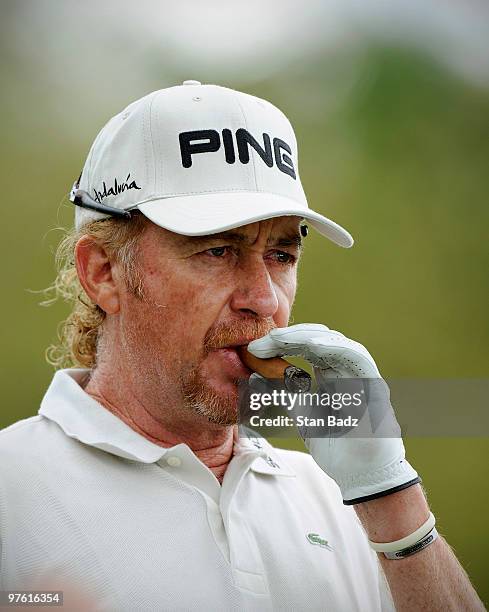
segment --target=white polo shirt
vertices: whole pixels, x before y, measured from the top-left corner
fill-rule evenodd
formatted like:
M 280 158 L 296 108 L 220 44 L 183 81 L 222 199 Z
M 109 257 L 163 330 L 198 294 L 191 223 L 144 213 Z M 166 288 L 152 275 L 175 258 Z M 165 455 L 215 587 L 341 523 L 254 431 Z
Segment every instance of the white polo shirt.
M 0 588 L 5 590 L 28 589 L 55 575 L 60 591 L 64 584 L 77 584 L 95 604 L 94 610 L 127 611 L 179 610 L 246 611 L 276 610 L 349 612 L 394 609 L 384 577 L 353 509 L 344 506 L 337 486 L 306 453 L 277 449 L 261 438 L 235 439 L 234 453 L 221 484 L 185 443 L 164 449 L 141 436 L 83 391 L 80 385 L 87 371 L 74 369 L 57 372 L 43 400 L 38 415 L 15 423 L 0 432 Z

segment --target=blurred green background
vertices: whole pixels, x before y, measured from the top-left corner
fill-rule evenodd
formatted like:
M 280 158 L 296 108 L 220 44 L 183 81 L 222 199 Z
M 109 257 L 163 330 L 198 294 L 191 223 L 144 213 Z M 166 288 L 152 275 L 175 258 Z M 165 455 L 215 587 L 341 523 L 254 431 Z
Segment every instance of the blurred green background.
M 135 8 L 111 2 L 1 1 L 1 99 L 2 242 L 3 296 L 1 303 L 3 357 L 1 366 L 2 404 L 0 428 L 34 414 L 53 373 L 44 360 L 44 350 L 55 337 L 57 325 L 67 314 L 64 304 L 41 308 L 42 295 L 31 292 L 49 286 L 55 275 L 53 253 L 61 232 L 52 228 L 71 225 L 74 211 L 65 198 L 83 163 L 92 140 L 105 121 L 131 101 L 153 90 L 193 79 L 225 85 L 269 99 L 290 116 L 299 140 L 301 177 L 311 206 L 349 228 L 357 242 L 352 250 L 343 250 L 310 233 L 301 266 L 299 290 L 294 312 L 294 322 L 321 322 L 367 345 L 385 377 L 440 378 L 488 377 L 489 233 L 489 17 L 484 3 L 450 4 L 438 15 L 434 3 L 366 2 L 362 8 L 352 2 L 304 2 L 299 13 L 294 2 L 246 3 L 140 2 Z M 478 438 L 406 439 L 409 458 L 421 474 L 442 533 L 446 535 L 485 601 L 489 601 L 487 516 L 488 450 L 487 431 Z

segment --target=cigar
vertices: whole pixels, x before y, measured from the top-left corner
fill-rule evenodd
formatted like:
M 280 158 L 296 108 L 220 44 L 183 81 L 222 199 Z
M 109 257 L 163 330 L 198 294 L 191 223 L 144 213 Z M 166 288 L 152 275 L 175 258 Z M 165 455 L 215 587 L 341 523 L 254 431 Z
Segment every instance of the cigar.
M 266 379 L 283 379 L 286 389 L 292 392 L 306 392 L 310 390 L 311 386 L 311 376 L 304 370 L 293 365 L 281 357 L 277 357 L 262 359 L 253 355 L 248 351 L 246 346 L 242 346 L 238 348 L 239 355 L 246 366 Z

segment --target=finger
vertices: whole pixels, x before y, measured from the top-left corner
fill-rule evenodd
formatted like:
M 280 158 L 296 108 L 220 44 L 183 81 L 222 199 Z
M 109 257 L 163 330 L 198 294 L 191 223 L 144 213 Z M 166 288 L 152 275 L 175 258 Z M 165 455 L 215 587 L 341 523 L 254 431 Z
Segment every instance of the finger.
M 263 338 L 254 341 L 248 346 L 248 350 L 257 357 L 266 358 L 285 355 L 302 357 L 321 368 L 330 368 L 342 376 L 363 377 L 378 377 L 380 374 L 373 359 L 364 346 L 334 330 L 330 330 L 324 326 L 312 324 L 302 324 L 285 328 L 276 328 Z
M 338 332 L 331 330 L 321 325 L 298 325 L 287 328 L 277 328 L 271 331 L 266 337 L 254 341 L 248 345 L 248 350 L 255 355 L 262 358 L 267 358 L 280 355 L 301 356 L 316 365 L 327 365 L 323 358 L 329 356 L 338 358 L 338 351 L 342 351 L 348 339 Z M 337 349 L 334 356 L 329 354 L 333 349 Z
M 363 377 L 378 377 L 380 374 L 373 359 L 363 345 L 346 337 L 339 332 L 332 330 L 321 324 L 299 324 L 294 326 L 273 329 L 268 335 L 263 338 L 252 341 L 248 346 L 248 350 L 257 357 L 264 358 L 287 355 L 292 356 L 300 356 L 317 366 L 334 370 L 342 376 Z
M 346 374 L 353 377 L 372 378 L 378 378 L 380 374 L 372 357 L 363 345 L 345 338 L 329 338 L 326 343 L 324 338 L 311 338 L 309 345 L 309 349 L 315 356 L 317 366 L 321 363 L 324 367 L 328 367 L 338 372 L 343 376 Z
M 250 342 L 248 346 L 248 351 L 257 357 L 262 358 L 268 358 L 276 356 L 289 355 L 301 355 L 300 347 L 304 345 L 311 336 L 319 333 L 328 331 L 327 326 L 320 324 L 298 324 L 293 326 L 281 328 L 275 328 L 268 334 L 262 338 Z M 286 349 L 294 352 L 285 352 Z

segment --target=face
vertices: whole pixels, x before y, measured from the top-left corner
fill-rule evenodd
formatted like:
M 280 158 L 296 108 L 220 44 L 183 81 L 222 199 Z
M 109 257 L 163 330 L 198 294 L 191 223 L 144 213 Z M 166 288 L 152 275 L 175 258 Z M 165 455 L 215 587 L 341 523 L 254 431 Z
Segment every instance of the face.
M 121 293 L 120 308 L 117 319 L 122 345 L 122 357 L 129 361 L 129 370 L 136 372 L 154 398 L 169 399 L 217 424 L 231 424 L 237 421 L 237 381 L 249 378 L 250 373 L 239 357 L 236 348 L 264 335 L 273 328 L 287 325 L 296 290 L 297 264 L 301 249 L 300 217 L 281 217 L 250 224 L 223 233 L 200 237 L 188 237 L 172 233 L 151 223 L 141 237 L 139 258 L 144 285 L 142 300 L 127 291 Z

